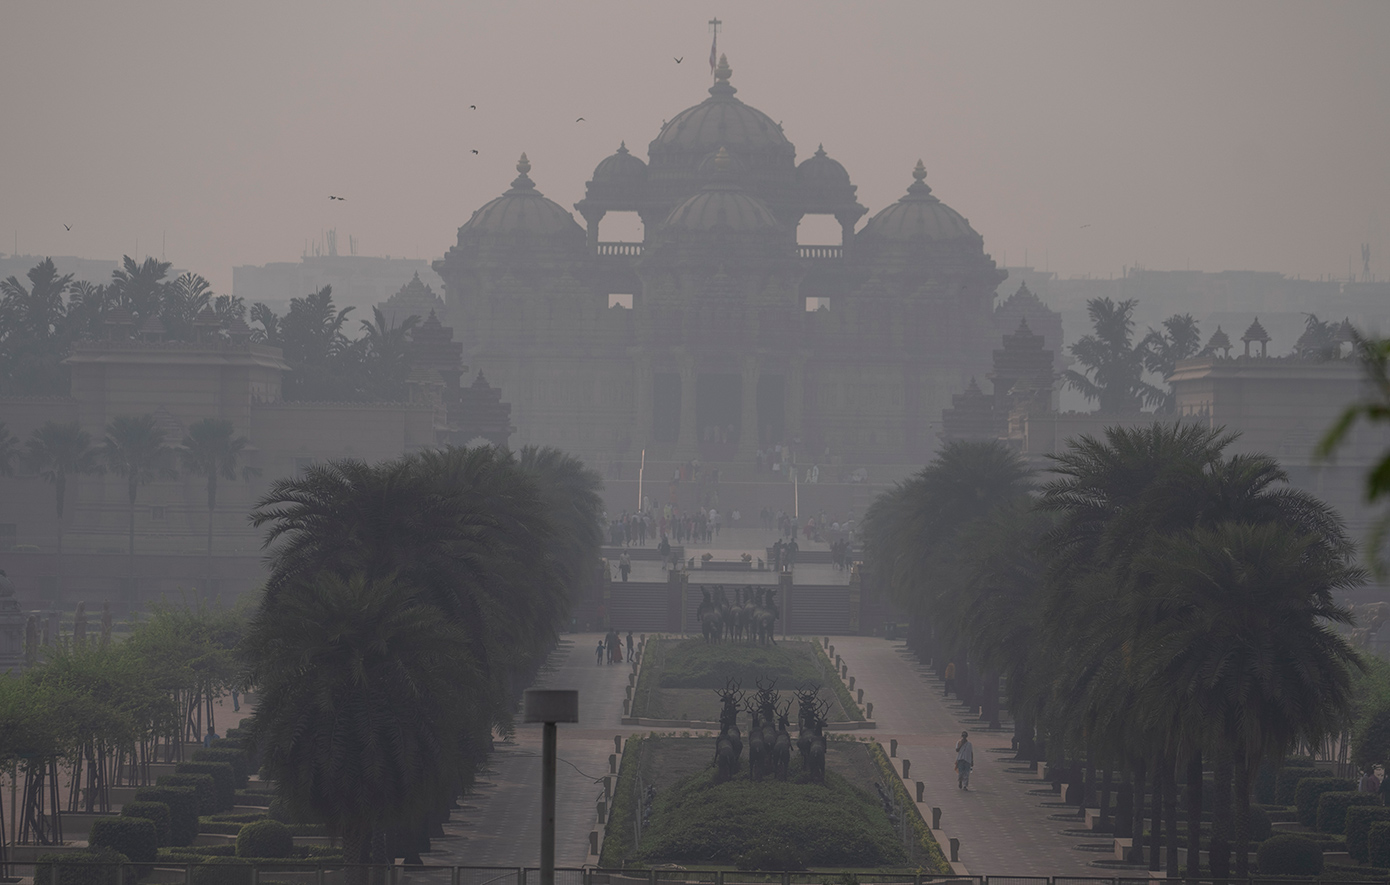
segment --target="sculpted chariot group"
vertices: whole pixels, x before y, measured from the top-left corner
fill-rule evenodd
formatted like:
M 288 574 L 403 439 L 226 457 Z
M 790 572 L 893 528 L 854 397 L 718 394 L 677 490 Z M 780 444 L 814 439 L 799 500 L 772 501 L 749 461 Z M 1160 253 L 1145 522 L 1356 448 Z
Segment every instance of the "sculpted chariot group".
M 722 585 L 717 585 L 712 596 L 709 588 L 702 587 L 703 599 L 697 611 L 703 637 L 707 643 L 719 642 L 725 639 L 732 641 L 746 641 L 763 645 L 774 644 L 775 625 L 781 614 L 775 600 L 776 587 L 756 588 L 749 586 L 735 590 L 735 600 L 730 602 Z
M 789 778 L 792 740 L 789 730 L 790 699 L 779 706 L 780 694 L 775 689 L 775 680 L 765 687 L 759 679 L 757 694 L 747 699 L 737 682 L 730 680 L 724 690 L 715 690 L 722 702 L 719 735 L 716 739 L 715 762 L 717 783 L 732 780 L 739 768 L 744 742 L 738 723 L 739 712 L 747 712 L 751 718 L 748 740 L 748 761 L 749 779 L 756 781 L 770 775 L 779 781 Z M 803 771 L 812 782 L 824 782 L 826 750 L 824 731 L 829 702 L 820 699 L 818 685 L 798 689 L 795 693 L 799 711 L 796 744 Z

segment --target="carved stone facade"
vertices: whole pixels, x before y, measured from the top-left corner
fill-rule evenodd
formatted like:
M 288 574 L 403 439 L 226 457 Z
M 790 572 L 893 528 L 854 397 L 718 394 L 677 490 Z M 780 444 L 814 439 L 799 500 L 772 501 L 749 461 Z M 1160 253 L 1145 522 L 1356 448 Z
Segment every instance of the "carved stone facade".
M 648 147 L 646 163 L 623 147 L 599 163 L 577 209 L 585 224 L 537 191 L 524 154 L 511 189 L 475 212 L 435 269 L 445 281 L 450 323 L 459 331 L 464 361 L 503 388 L 512 404 L 517 444 L 551 443 L 597 463 L 646 455 L 651 461 L 752 461 L 758 448 L 784 444 L 819 459 L 827 450 L 847 463 L 921 464 L 938 445 L 941 411 L 972 376 L 984 377 L 999 333 L 992 312 L 994 291 L 1004 277 L 967 221 L 933 195 L 920 161 L 902 198 L 854 229 L 866 212 L 844 167 L 820 149 L 800 163 L 777 122 L 736 98 L 728 64 L 722 58 L 708 99 L 672 117 Z M 635 212 L 645 230 L 642 243 L 601 242 L 598 234 L 605 215 Z M 804 217 L 832 216 L 841 230 L 838 245 L 798 245 L 796 231 Z

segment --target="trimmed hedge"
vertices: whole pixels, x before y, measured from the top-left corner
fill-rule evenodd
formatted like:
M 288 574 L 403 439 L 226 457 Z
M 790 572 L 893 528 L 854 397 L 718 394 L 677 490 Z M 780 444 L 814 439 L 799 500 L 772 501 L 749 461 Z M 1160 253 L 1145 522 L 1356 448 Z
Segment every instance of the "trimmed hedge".
M 1295 794 L 1297 785 L 1300 780 L 1312 777 L 1329 778 L 1335 776 L 1332 771 L 1325 769 L 1316 769 L 1303 765 L 1293 764 L 1294 760 L 1286 760 L 1284 768 L 1280 770 L 1276 776 L 1275 799 L 1274 804 L 1282 806 L 1291 806 L 1295 804 Z
M 294 845 L 292 832 L 285 824 L 272 820 L 263 820 L 244 825 L 236 838 L 236 856 L 241 857 L 276 858 L 292 857 Z
M 217 811 L 229 811 L 236 805 L 237 778 L 234 767 L 230 763 L 222 762 L 184 762 L 175 766 L 176 775 L 193 774 L 202 774 L 211 776 L 214 781 L 218 806 Z
M 170 842 L 172 846 L 184 846 L 191 845 L 199 832 L 199 807 L 196 791 L 191 787 L 166 786 L 140 788 L 135 794 L 135 801 L 140 802 L 156 802 L 165 804 L 170 809 Z
M 1317 828 L 1322 833 L 1345 834 L 1345 821 L 1347 810 L 1353 806 L 1381 805 L 1379 796 L 1360 792 L 1348 793 L 1337 791 L 1322 794 L 1318 799 Z
M 151 863 L 156 859 L 158 850 L 158 830 L 154 821 L 145 818 L 121 816 L 97 819 L 92 824 L 88 839 L 89 845 L 94 848 L 106 848 L 123 855 L 134 863 Z
M 214 746 L 196 750 L 192 755 L 192 762 L 226 762 L 232 765 L 236 774 L 238 788 L 245 788 L 251 772 L 248 754 L 244 750 L 230 747 L 224 749 Z
M 1317 813 L 1319 798 L 1323 793 L 1334 792 L 1355 792 L 1355 784 L 1348 779 L 1334 778 L 1304 778 L 1298 782 L 1294 796 L 1294 802 L 1300 823 L 1309 828 L 1315 828 L 1317 823 Z
M 1316 876 L 1323 871 L 1322 849 L 1317 843 L 1307 837 L 1294 834 L 1282 834 L 1263 841 L 1257 852 L 1258 873 L 1265 875 Z
M 171 813 L 168 805 L 161 802 L 133 802 L 123 805 L 120 814 L 124 817 L 140 818 L 152 821 L 156 826 L 157 847 L 166 847 L 170 845 L 171 835 Z
M 260 867 L 260 882 L 267 882 L 276 871 L 304 871 L 312 868 L 296 865 L 300 863 L 313 863 L 319 859 L 301 862 L 275 858 L 251 858 L 211 857 L 191 866 L 192 885 L 251 885 L 253 878 L 253 867 Z M 333 863 L 334 861 L 324 858 L 323 863 Z
M 1351 858 L 1360 863 L 1366 863 L 1368 859 L 1368 835 L 1371 824 L 1376 821 L 1390 821 L 1390 807 L 1375 805 L 1354 806 L 1347 809 L 1344 828 L 1347 849 Z
M 156 784 L 160 786 L 188 787 L 194 789 L 198 804 L 199 815 L 208 815 L 219 811 L 216 784 L 211 775 L 201 774 L 174 774 L 158 776 Z
M 1367 840 L 1367 848 L 1368 862 L 1373 866 L 1384 868 L 1390 867 L 1390 820 L 1378 820 L 1370 823 Z
M 1272 822 L 1269 814 L 1262 806 L 1253 804 L 1249 807 L 1248 822 L 1248 829 L 1249 839 L 1253 842 L 1261 842 L 1269 838 L 1272 834 Z
M 240 805 L 262 807 L 269 807 L 273 798 L 273 794 L 267 791 L 253 790 L 237 790 L 234 796 L 236 805 Z
M 34 885 L 122 885 L 120 878 L 120 864 L 129 862 L 128 858 L 108 849 L 89 849 L 84 851 L 45 854 L 38 857 L 34 874 Z M 125 884 L 132 885 L 136 880 L 136 867 L 126 867 Z

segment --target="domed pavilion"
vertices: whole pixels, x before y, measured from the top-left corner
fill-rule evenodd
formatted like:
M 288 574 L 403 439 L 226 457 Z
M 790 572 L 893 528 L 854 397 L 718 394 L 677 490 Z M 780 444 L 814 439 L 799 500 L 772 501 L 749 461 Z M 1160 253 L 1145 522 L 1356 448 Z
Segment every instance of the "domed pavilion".
M 483 206 L 458 230 L 457 243 L 434 267 L 445 281 L 449 323 L 458 331 L 470 370 L 482 370 L 512 401 L 517 444 L 554 443 L 599 465 L 636 460 L 644 450 L 648 463 L 699 461 L 750 468 L 759 449 L 791 447 L 798 463 L 921 465 L 937 445 L 942 411 L 973 376 L 985 376 L 1001 333 L 992 314 L 994 292 L 1005 276 L 968 220 L 933 193 L 924 164 L 904 170 L 905 194 L 867 219 L 847 169 L 820 146 L 798 164 L 796 149 L 774 118 L 739 99 L 728 61 L 721 57 L 707 98 L 670 118 L 647 146 L 645 161 L 622 144 L 597 164 L 574 214 L 540 193 L 524 154 L 509 190 Z M 600 235 L 606 216 L 633 212 L 641 222 L 642 242 L 607 242 Z M 799 243 L 798 228 L 806 216 L 831 216 L 839 226 L 838 243 Z

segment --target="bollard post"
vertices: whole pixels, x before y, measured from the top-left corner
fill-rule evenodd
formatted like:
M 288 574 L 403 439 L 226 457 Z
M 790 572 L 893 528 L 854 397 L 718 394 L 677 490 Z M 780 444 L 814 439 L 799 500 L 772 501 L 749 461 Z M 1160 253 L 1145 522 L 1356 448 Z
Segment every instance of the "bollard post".
M 860 687 L 857 691 L 857 701 L 860 705 L 864 703 L 864 690 Z
M 907 779 L 909 776 L 910 764 L 910 760 L 906 759 L 902 759 L 902 774 L 904 779 Z
M 865 705 L 866 709 L 865 718 L 869 720 L 873 719 L 873 702 L 869 702 Z
M 591 831 L 589 834 L 589 855 L 598 855 L 598 831 Z
M 605 801 L 611 801 L 612 795 L 612 780 L 611 776 L 604 776 L 603 779 L 604 795 Z
M 828 645 L 828 655 L 834 656 L 836 661 L 836 665 L 838 666 L 838 656 L 835 655 L 835 647 L 832 645 Z
M 625 717 L 630 715 L 629 710 L 630 705 L 630 701 L 625 699 L 623 702 L 623 714 Z
M 827 648 L 829 647 L 829 637 L 827 636 L 823 638 L 823 646 Z
M 960 839 L 953 837 L 949 839 L 950 853 L 950 858 L 952 863 L 958 863 L 959 859 Z
M 848 687 L 851 691 L 855 690 L 856 677 L 849 677 L 849 682 Z
M 630 683 L 625 690 L 626 699 L 630 701 L 632 699 L 633 691 L 633 687 Z
M 597 818 L 599 824 L 606 824 L 606 804 L 604 800 L 597 800 Z
M 848 678 L 848 669 L 847 664 L 841 664 L 841 674 L 842 678 Z
M 939 830 L 941 821 L 942 811 L 941 807 L 931 807 L 932 821 L 931 828 L 934 830 Z
M 920 781 L 915 781 L 916 791 L 916 802 L 920 804 L 924 801 L 924 783 Z
M 898 746 L 898 739 L 890 739 L 890 757 L 896 758 L 897 754 Z
M 620 754 L 622 751 L 622 735 L 614 735 L 614 741 L 615 753 Z
M 610 772 L 612 774 L 618 774 L 618 758 L 617 754 L 610 754 L 609 758 Z

